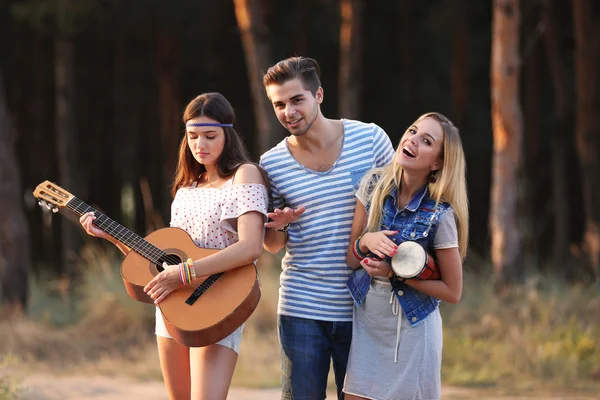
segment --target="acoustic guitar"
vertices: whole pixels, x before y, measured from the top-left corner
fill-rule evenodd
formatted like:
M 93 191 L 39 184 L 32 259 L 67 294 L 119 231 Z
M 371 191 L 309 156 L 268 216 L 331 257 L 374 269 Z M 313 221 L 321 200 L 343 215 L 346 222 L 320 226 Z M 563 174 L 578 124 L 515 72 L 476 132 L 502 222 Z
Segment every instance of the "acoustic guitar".
M 215 343 L 228 336 L 244 323 L 255 310 L 261 295 L 256 266 L 252 263 L 217 274 L 198 278 L 190 285 L 182 286 L 167 296 L 158 306 L 162 313 L 168 331 L 175 340 L 184 345 L 192 347 L 201 347 Z M 163 261 L 172 266 L 190 258 L 195 260 L 209 256 L 221 250 L 199 248 L 184 230 L 172 227 L 159 229 L 143 238 L 104 215 L 59 186 L 49 181 L 45 181 L 36 187 L 33 193 L 39 203 L 56 212 L 60 209 L 67 209 L 78 216 L 93 211 L 96 217 L 94 225 L 131 249 L 121 264 L 121 274 L 127 292 L 132 299 L 142 302 L 153 304 L 153 300 L 143 291 L 144 286 L 163 270 Z

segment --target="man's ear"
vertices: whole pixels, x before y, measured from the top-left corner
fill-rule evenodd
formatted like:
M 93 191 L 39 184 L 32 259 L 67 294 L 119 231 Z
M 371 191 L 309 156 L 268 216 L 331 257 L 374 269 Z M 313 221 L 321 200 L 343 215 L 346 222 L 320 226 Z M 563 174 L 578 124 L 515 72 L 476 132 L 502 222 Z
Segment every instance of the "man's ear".
M 319 87 L 316 92 L 315 95 L 316 100 L 318 104 L 321 104 L 323 102 L 324 96 L 324 89 L 321 87 Z

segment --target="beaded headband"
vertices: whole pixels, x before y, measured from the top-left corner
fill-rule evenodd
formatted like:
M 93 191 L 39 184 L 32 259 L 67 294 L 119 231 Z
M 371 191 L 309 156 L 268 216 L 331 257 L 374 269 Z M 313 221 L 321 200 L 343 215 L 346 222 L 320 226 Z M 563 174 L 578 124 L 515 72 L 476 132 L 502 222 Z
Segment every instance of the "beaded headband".
M 188 123 L 187 122 L 186 127 L 202 127 L 206 126 L 225 127 L 233 127 L 233 124 L 229 124 L 213 123 Z

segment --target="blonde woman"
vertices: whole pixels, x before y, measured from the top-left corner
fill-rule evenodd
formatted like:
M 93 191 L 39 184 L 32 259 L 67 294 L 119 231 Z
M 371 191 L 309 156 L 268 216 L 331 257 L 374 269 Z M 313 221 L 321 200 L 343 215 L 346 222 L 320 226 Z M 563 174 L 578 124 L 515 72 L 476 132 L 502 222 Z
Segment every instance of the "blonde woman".
M 428 399 L 439 399 L 441 395 L 442 322 L 438 307 L 440 301 L 456 304 L 460 300 L 462 291 L 462 262 L 466 254 L 468 238 L 468 207 L 465 172 L 465 158 L 458 130 L 447 118 L 438 113 L 428 113 L 423 115 L 408 128 L 402 137 L 392 162 L 385 167 L 372 170 L 362 180 L 356 195 L 358 200 L 352 227 L 351 240 L 347 253 L 347 262 L 355 270 L 347 283 L 355 302 L 353 317 L 353 335 L 344 389 L 347 399 L 403 400 Z M 390 261 L 397 251 L 398 245 L 405 241 L 415 241 L 434 257 L 441 274 L 440 280 L 399 279 L 391 270 Z

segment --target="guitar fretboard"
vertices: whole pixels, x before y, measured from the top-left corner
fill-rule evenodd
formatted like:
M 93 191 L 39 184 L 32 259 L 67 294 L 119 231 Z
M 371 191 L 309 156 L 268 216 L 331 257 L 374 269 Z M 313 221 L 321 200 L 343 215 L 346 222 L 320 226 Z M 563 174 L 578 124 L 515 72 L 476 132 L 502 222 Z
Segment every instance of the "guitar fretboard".
M 166 253 L 145 240 L 141 237 L 130 230 L 124 227 L 107 216 L 75 197 L 73 197 L 65 206 L 77 215 L 80 216 L 88 212 L 94 212 L 96 219 L 93 224 L 139 254 L 155 264 L 160 265 L 161 259 L 165 259 Z

